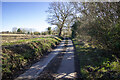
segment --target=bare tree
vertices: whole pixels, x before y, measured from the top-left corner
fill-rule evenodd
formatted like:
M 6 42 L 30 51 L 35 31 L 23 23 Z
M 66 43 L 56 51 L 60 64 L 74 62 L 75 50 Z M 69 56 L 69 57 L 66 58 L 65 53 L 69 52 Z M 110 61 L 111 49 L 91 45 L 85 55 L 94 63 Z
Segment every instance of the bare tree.
M 16 33 L 17 32 L 17 28 L 15 27 L 13 27 L 12 30 L 13 33 Z
M 57 25 L 57 26 L 59 30 L 59 36 L 61 36 L 62 30 L 65 25 L 66 27 L 68 23 L 69 24 L 72 22 L 74 17 L 73 16 L 75 15 L 75 11 L 73 5 L 70 4 L 72 3 L 64 2 L 52 2 L 54 3 L 50 3 L 49 10 L 47 11 L 49 14 L 49 16 L 47 20 L 48 22 L 49 23 L 53 25 Z

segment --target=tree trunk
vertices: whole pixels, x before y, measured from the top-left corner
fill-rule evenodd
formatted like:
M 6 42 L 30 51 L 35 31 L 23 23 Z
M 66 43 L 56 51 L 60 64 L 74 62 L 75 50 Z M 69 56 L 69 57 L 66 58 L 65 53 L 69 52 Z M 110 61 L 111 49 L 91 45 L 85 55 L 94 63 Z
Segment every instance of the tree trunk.
M 62 29 L 64 25 L 65 19 L 64 19 L 61 26 L 60 26 L 59 30 L 60 30 L 59 35 L 60 37 L 62 33 Z
M 62 31 L 62 27 L 59 29 L 60 33 L 59 31 L 59 36 L 61 36 Z

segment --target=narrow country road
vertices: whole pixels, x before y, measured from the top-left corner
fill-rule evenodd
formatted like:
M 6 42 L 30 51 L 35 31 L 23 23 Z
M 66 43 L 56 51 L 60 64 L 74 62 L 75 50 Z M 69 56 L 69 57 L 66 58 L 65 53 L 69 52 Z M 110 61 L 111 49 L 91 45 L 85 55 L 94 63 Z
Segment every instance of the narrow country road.
M 72 42 L 69 38 L 68 40 L 68 44 L 66 48 L 66 52 L 63 58 L 61 63 L 57 72 L 56 78 L 59 79 L 72 79 L 76 78 L 76 75 L 74 61 L 74 50 Z
M 45 68 L 47 71 L 46 67 L 50 65 L 51 66 L 52 66 L 50 69 L 53 70 L 51 69 L 53 66 L 54 69 L 54 67 L 51 63 L 57 64 L 58 63 L 59 63 L 58 69 L 56 71 L 55 75 L 53 77 L 56 79 L 66 79 L 66 78 L 70 79 L 74 79 L 76 76 L 74 64 L 74 50 L 72 42 L 69 38 L 68 41 L 68 43 L 66 47 L 65 49 L 65 43 L 66 40 L 64 40 L 59 44 L 61 45 L 58 45 L 56 49 L 55 49 L 49 54 L 42 59 L 38 62 L 32 65 L 29 70 L 28 70 L 24 73 L 22 74 L 17 78 L 14 80 L 33 80 L 37 79 L 40 74 L 42 74 L 42 72 L 44 72 Z M 61 58 L 61 62 L 55 62 L 53 61 L 58 61 L 53 59 L 56 58 L 64 49 L 66 50 L 65 51 L 63 57 Z M 38 80 L 40 80 L 39 78 Z

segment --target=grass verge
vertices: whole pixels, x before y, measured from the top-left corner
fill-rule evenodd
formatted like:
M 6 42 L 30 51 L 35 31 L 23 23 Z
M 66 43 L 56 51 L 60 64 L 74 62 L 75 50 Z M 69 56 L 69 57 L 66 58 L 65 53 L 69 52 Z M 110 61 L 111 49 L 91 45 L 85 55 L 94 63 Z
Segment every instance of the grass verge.
M 56 37 L 49 37 L 45 38 L 35 38 L 26 40 L 22 40 L 12 43 L 3 44 L 2 47 L 2 80 L 13 80 L 13 79 L 17 73 L 18 75 L 20 70 L 21 71 L 25 69 L 25 67 L 29 65 L 33 62 L 40 59 L 43 55 L 45 55 L 51 51 L 52 49 L 52 48 L 56 47 L 56 46 L 61 40 L 60 38 Z
M 110 52 L 106 50 L 96 48 L 92 45 L 89 43 L 82 41 L 73 39 L 74 47 L 75 47 L 76 57 L 77 55 L 79 62 L 78 60 L 79 64 L 78 62 L 79 66 L 79 70 L 81 75 L 80 77 L 83 79 L 88 80 L 119 80 L 120 78 L 120 66 L 119 59 L 114 55 Z

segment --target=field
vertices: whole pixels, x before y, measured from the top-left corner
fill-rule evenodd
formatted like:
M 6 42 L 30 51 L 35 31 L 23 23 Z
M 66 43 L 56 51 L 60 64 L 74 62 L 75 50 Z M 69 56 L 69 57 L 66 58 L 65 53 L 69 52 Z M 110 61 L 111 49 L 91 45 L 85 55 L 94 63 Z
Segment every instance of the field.
M 47 36 L 29 35 L 17 34 L 13 34 L 15 35 L 9 34 L 11 35 L 2 35 L 2 42 L 3 40 L 2 47 L 2 74 L 3 74 L 2 76 L 3 80 L 12 79 L 16 77 L 21 73 L 23 73 L 20 71 L 23 71 L 29 67 L 32 63 L 37 61 L 37 60 L 41 59 L 43 55 L 47 55 L 47 53 L 49 53 L 52 49 L 56 47 L 56 46 L 61 40 L 61 38 L 53 36 Z
M 14 42 L 20 40 L 29 39 L 43 37 L 48 37 L 50 35 L 35 35 L 21 34 L 0 34 L 0 35 L 2 38 L 2 43 L 10 42 Z

